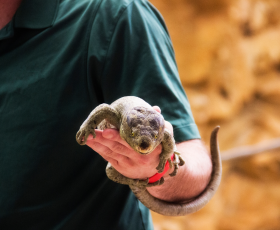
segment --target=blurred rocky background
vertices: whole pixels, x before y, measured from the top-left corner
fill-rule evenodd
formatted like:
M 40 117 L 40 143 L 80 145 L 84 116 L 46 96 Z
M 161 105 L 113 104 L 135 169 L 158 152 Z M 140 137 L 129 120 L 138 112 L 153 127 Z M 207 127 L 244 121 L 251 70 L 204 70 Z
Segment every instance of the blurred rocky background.
M 203 140 L 208 144 L 211 131 L 216 125 L 220 125 L 219 142 L 222 151 L 245 145 L 252 145 L 268 141 L 274 138 L 280 137 L 280 0 L 149 0 L 161 12 L 167 24 L 174 47 L 181 80 L 190 102 L 194 116 Z M 252 156 L 223 162 L 223 178 L 219 189 L 217 193 L 207 206 L 198 212 L 184 217 L 166 217 L 153 213 L 155 230 L 280 230 L 280 149 Z

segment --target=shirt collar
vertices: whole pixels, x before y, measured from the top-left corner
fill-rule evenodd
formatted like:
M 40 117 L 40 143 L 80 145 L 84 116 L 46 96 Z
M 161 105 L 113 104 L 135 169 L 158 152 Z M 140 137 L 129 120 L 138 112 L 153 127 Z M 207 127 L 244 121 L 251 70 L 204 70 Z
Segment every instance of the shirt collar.
M 23 0 L 15 15 L 15 19 L 14 24 L 16 28 L 42 29 L 45 28 L 52 26 L 55 20 L 57 14 L 59 2 L 59 0 Z

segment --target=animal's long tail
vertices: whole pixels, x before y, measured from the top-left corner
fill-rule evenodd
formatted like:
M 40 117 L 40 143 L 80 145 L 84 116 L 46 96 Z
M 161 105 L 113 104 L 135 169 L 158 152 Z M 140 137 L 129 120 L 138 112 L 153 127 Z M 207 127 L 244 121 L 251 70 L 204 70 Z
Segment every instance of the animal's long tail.
M 163 215 L 170 216 L 181 216 L 192 213 L 197 211 L 207 204 L 209 200 L 213 197 L 221 181 L 222 167 L 217 138 L 217 134 L 220 127 L 218 125 L 212 132 L 210 142 L 211 155 L 213 167 L 211 179 L 208 185 L 204 191 L 196 198 L 185 203 L 173 203 L 160 200 L 150 195 L 147 190 L 142 190 L 138 188 L 132 187 L 131 188 L 136 197 L 147 207 L 153 211 Z

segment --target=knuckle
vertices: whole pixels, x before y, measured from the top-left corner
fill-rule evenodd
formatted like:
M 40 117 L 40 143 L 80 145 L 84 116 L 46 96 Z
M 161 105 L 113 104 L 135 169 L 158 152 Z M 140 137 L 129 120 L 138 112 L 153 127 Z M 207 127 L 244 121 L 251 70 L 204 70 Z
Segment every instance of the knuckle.
M 111 150 L 107 148 L 105 150 L 104 148 L 103 154 L 104 154 L 108 156 L 112 155 L 112 150 Z
M 117 145 L 114 145 L 112 149 L 113 149 L 113 151 L 120 153 L 124 153 L 125 151 L 125 147 L 119 144 L 115 144 Z
M 132 167 L 133 165 L 133 163 L 129 157 L 121 155 L 123 156 L 121 156 L 121 160 L 126 166 L 127 167 Z
M 134 163 L 127 157 L 126 158 L 126 164 L 130 167 L 134 167 Z
M 111 165 L 117 170 L 119 167 L 119 162 L 116 160 L 111 158 L 110 157 L 108 161 L 112 164 Z

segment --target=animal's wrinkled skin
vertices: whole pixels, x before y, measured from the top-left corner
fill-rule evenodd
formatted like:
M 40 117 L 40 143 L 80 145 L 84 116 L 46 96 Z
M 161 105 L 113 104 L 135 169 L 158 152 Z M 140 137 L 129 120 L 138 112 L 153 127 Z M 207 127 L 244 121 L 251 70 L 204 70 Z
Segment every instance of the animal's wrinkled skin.
M 134 150 L 140 154 L 146 155 L 150 153 L 156 148 L 158 144 L 162 143 L 162 151 L 160 155 L 160 162 L 156 169 L 161 173 L 164 169 L 167 159 L 171 167 L 174 167 L 174 171 L 169 176 L 176 176 L 178 169 L 178 165 L 183 165 L 184 161 L 177 150 L 174 139 L 168 130 L 164 129 L 164 119 L 161 114 L 157 113 L 148 103 L 137 97 L 129 96 L 123 97 L 117 100 L 110 105 L 106 104 L 101 104 L 94 109 L 83 123 L 77 133 L 76 138 L 77 142 L 81 145 L 85 145 L 89 134 L 92 134 L 95 138 L 95 127 L 103 130 L 107 128 L 116 128 L 120 131 L 120 135 Z M 164 183 L 163 177 L 158 181 L 152 184 L 148 184 L 148 180 L 140 180 L 127 178 L 114 169 L 110 163 L 107 164 L 106 171 L 108 178 L 118 183 L 128 185 L 136 196 L 145 206 L 154 211 L 164 215 L 170 215 L 174 216 L 185 215 L 197 211 L 207 203 L 214 194 L 219 184 L 221 176 L 221 162 L 218 148 L 217 137 L 218 127 L 212 132 L 211 143 L 211 151 L 213 166 L 212 178 L 206 190 L 196 199 L 184 204 L 178 204 L 162 201 L 150 195 L 146 189 L 148 187 L 160 185 Z M 173 162 L 170 157 L 174 153 L 174 157 Z

